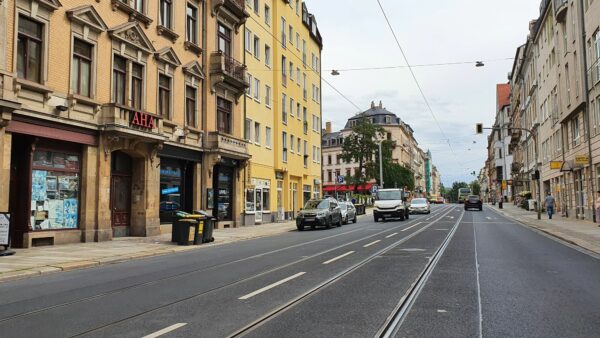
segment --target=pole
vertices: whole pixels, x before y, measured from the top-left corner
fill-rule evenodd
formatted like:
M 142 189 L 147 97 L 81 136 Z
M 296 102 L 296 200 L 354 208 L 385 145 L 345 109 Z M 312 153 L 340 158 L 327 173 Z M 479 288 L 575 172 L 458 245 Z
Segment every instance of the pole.
M 580 47 L 583 52 L 579 54 L 582 58 L 583 72 L 583 86 L 585 102 L 584 111 L 584 118 L 586 125 L 586 135 L 588 146 L 588 162 L 589 170 L 588 179 L 590 183 L 590 187 L 591 191 L 589 195 L 592 201 L 594 201 L 594 189 L 593 166 L 591 142 L 591 120 L 590 105 L 589 86 L 587 73 L 588 69 L 587 60 L 585 49 L 586 34 L 585 27 L 584 0 L 579 0 L 579 9 L 581 36 L 581 40 Z M 598 222 L 595 211 L 595 203 L 593 203 L 592 218 L 594 223 Z
M 535 166 L 535 170 L 539 173 L 538 180 L 538 188 L 537 205 L 538 203 L 537 210 L 537 219 L 541 221 L 541 195 L 542 191 L 541 186 L 541 173 L 539 170 L 539 166 L 538 157 L 539 159 L 538 147 L 537 134 L 530 131 L 531 136 L 532 135 L 535 145 L 534 150 L 535 148 L 535 159 L 536 163 Z
M 380 141 L 379 144 L 379 167 L 380 183 L 382 189 L 384 186 L 383 176 L 382 157 L 382 141 Z

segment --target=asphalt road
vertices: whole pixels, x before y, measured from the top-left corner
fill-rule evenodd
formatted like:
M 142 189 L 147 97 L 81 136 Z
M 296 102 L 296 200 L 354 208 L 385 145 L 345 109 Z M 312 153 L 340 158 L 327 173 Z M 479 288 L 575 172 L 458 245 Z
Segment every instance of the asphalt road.
M 459 205 L 435 206 L 431 215 L 412 215 L 409 220 L 374 223 L 371 217 L 361 217 L 358 223 L 328 230 L 293 231 L 279 236 L 241 242 L 193 252 L 187 252 L 0 284 L 0 336 L 13 337 L 158 337 L 224 337 L 237 334 L 253 337 L 369 337 L 384 333 L 400 337 L 500 336 L 585 337 L 600 336 L 600 260 L 523 227 L 490 210 L 464 212 Z

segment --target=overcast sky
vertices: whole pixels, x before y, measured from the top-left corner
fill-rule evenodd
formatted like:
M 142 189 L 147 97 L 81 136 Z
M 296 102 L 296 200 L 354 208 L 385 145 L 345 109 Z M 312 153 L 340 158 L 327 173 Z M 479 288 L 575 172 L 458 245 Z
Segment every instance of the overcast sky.
M 472 65 L 458 65 L 414 68 L 415 73 L 445 134 L 451 141 L 454 153 L 450 149 L 425 104 L 407 68 L 401 69 L 341 72 L 340 76 L 330 76 L 330 69 L 337 69 L 406 65 L 375 0 L 306 0 L 309 11 L 315 14 L 324 42 L 322 60 L 323 77 L 363 110 L 368 109 L 371 101 L 383 101 L 383 105 L 411 126 L 421 147 L 432 152 L 433 162 L 439 169 L 444 185 L 449 186 L 455 181 L 472 181 L 471 171 L 479 172 L 486 158 L 487 136 L 475 135 L 475 124 L 480 121 L 489 126 L 493 123 L 496 103 L 495 88 L 497 83 L 507 82 L 507 73 L 511 71 L 513 60 L 500 60 L 514 57 L 516 48 L 525 42 L 528 31 L 528 22 L 538 16 L 539 0 L 381 0 L 394 29 L 411 65 L 486 60 L 485 67 L 477 68 Z M 341 129 L 349 117 L 357 113 L 357 109 L 323 82 L 323 121 L 333 121 L 334 130 Z

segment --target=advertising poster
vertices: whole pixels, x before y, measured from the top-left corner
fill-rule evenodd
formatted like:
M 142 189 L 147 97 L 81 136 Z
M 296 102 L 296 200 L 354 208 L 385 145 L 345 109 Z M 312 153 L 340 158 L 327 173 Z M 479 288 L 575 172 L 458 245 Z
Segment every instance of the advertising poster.
M 46 200 L 47 196 L 46 192 L 47 178 L 47 171 L 33 170 L 32 173 L 32 200 L 37 201 L 42 201 Z
M 77 199 L 70 198 L 72 199 L 64 199 L 64 227 L 67 228 L 77 228 L 78 208 L 78 203 Z
M 63 200 L 50 200 L 49 203 L 49 213 L 48 217 L 53 227 L 54 226 L 62 227 L 64 223 L 64 204 Z
M 9 242 L 9 237 L 10 219 L 10 215 L 6 213 L 0 213 L 0 245 L 5 247 L 8 246 Z

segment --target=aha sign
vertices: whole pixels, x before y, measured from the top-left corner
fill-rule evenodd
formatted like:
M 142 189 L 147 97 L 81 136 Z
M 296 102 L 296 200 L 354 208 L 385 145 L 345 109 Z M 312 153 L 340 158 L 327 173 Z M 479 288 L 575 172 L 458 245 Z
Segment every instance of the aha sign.
M 136 126 L 153 130 L 156 126 L 155 117 L 151 115 L 145 113 L 139 112 L 135 111 L 137 112 L 132 112 L 130 118 L 130 123 L 132 126 Z

